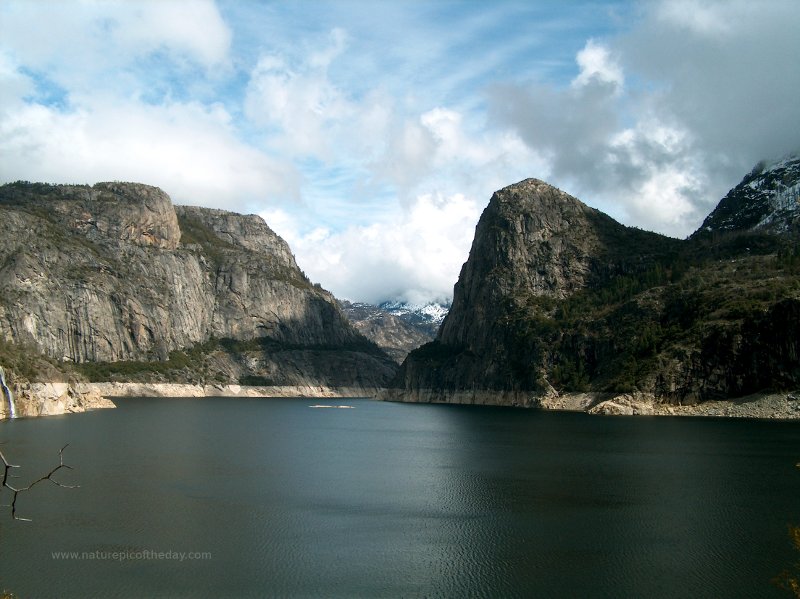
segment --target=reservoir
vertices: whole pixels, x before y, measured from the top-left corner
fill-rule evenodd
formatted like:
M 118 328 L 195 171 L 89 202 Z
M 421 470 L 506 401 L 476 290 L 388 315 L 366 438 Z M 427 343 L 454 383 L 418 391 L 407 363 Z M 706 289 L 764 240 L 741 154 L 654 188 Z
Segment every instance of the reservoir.
M 68 442 L 64 461 L 75 469 L 56 473 L 55 479 L 81 487 L 70 490 L 43 483 L 18 497 L 18 513 L 32 522 L 13 521 L 7 507 L 0 512 L 0 587 L 25 598 L 254 597 L 709 597 L 788 597 L 770 581 L 800 557 L 790 544 L 787 525 L 800 522 L 800 423 L 690 418 L 605 417 L 507 408 L 383 403 L 366 400 L 272 399 L 135 399 L 117 399 L 118 409 L 0 423 L 0 448 L 10 462 L 20 464 L 18 485 L 32 481 L 58 464 L 58 450 Z M 317 409 L 323 405 L 348 405 L 352 409 Z

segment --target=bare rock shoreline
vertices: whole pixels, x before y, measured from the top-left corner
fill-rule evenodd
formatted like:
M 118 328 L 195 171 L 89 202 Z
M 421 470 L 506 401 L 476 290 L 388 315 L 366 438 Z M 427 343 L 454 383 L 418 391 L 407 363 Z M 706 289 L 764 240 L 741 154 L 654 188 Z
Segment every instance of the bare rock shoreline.
M 113 398 L 136 397 L 183 397 L 318 398 L 366 398 L 407 403 L 436 403 L 527 407 L 555 411 L 583 412 L 595 415 L 618 416 L 694 416 L 786 420 L 800 420 L 800 392 L 761 393 L 730 400 L 709 401 L 693 405 L 676 405 L 659 402 L 653 395 L 641 393 L 626 394 L 590 393 L 551 394 L 544 397 L 536 397 L 518 392 L 514 394 L 482 390 L 453 392 L 444 397 L 440 392 L 426 391 L 408 392 L 400 390 L 354 387 L 298 386 L 250 386 L 214 384 L 138 383 L 107 382 L 103 383 L 26 383 L 18 387 L 16 401 L 17 416 L 32 417 L 84 412 L 90 410 L 115 407 Z M 4 404 L 0 409 L 0 418 L 8 417 L 7 408 Z
M 762 419 L 800 420 L 800 393 L 783 393 L 759 393 L 733 399 L 709 401 L 692 405 L 678 405 L 659 402 L 653 395 L 640 393 L 618 395 L 610 394 L 572 394 L 565 396 L 541 399 L 541 408 L 559 410 L 584 411 L 591 414 L 607 415 L 686 416 L 722 417 Z
M 468 390 L 443 393 L 439 390 L 422 390 L 411 392 L 393 389 L 380 392 L 378 400 L 420 403 L 442 403 L 468 405 L 513 406 L 558 411 L 583 412 L 595 415 L 618 416 L 675 416 L 720 417 L 785 420 L 800 420 L 800 392 L 760 393 L 734 399 L 710 401 L 689 405 L 679 405 L 660 402 L 654 395 L 643 393 L 622 394 L 590 392 L 558 394 L 554 392 L 548 395 L 539 397 L 521 392 L 501 392 L 482 390 Z
M 34 417 L 86 412 L 90 410 L 115 407 L 113 398 L 132 397 L 248 397 L 256 398 L 283 397 L 335 398 L 374 397 L 378 390 L 355 387 L 296 386 L 265 386 L 211 385 L 164 383 L 128 383 L 109 382 L 105 383 L 26 383 L 16 388 L 16 417 Z M 9 417 L 8 408 L 3 404 L 0 408 L 0 419 Z

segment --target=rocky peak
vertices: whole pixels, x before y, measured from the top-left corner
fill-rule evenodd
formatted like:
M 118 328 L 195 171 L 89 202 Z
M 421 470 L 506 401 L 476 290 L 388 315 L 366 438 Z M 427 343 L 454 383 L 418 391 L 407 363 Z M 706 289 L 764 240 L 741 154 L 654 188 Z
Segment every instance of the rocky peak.
M 17 182 L 0 187 L 0 205 L 36 213 L 47 212 L 53 213 L 61 223 L 73 231 L 84 235 L 92 242 L 119 241 L 165 249 L 176 249 L 180 241 L 180 230 L 172 203 L 168 195 L 157 187 L 136 183 L 98 183 L 92 186 L 84 185 L 51 185 L 39 183 Z
M 439 338 L 445 343 L 471 347 L 487 335 L 483 324 L 494 320 L 488 315 L 509 304 L 523 306 L 532 297 L 547 297 L 558 301 L 583 288 L 593 279 L 640 266 L 630 263 L 630 249 L 635 247 L 637 251 L 636 263 L 646 261 L 647 254 L 660 253 L 670 241 L 662 236 L 624 226 L 566 193 L 538 179 L 527 179 L 495 192 L 478 223 L 468 261 L 464 264 L 455 288 L 452 307 L 441 328 Z
M 537 179 L 528 179 L 495 192 L 479 220 L 470 254 L 455 285 L 453 302 L 435 341 L 409 354 L 394 383 L 423 401 L 449 401 L 466 393 L 467 401 L 476 401 L 475 390 L 492 390 L 501 394 L 491 401 L 528 405 L 532 393 L 545 392 L 548 387 L 547 372 L 551 366 L 545 346 L 545 336 L 553 333 L 557 306 L 566 304 L 589 290 L 607 287 L 616 279 L 632 280 L 655 267 L 681 242 L 660 235 L 625 226 L 557 188 Z
M 763 161 L 757 164 L 748 175 L 721 200 L 715 209 L 705 220 L 694 236 L 707 232 L 740 231 L 760 231 L 778 233 L 797 230 L 800 226 L 800 155 L 794 154 L 770 164 Z
M 564 192 L 537 179 L 528 179 L 495 192 L 478 223 L 468 261 L 464 265 L 454 291 L 453 305 L 440 333 L 443 337 L 457 343 L 463 342 L 468 335 L 467 329 L 476 323 L 473 319 L 464 320 L 460 318 L 468 306 L 489 305 L 521 293 L 562 297 L 584 285 L 593 248 L 597 245 L 597 237 L 587 223 L 592 209 Z

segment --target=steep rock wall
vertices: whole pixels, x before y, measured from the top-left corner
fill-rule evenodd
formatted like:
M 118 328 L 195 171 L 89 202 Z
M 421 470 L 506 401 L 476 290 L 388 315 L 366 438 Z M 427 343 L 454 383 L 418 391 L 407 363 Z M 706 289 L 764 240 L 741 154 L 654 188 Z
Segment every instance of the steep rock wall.
M 0 187 L 0 336 L 4 342 L 34 349 L 61 363 L 74 363 L 166 360 L 173 351 L 197 346 L 211 339 L 267 339 L 286 349 L 355 348 L 353 371 L 374 373 L 367 386 L 380 387 L 394 371 L 390 361 L 350 325 L 332 295 L 309 281 L 297 265 L 288 245 L 259 217 L 197 207 L 174 207 L 165 192 L 142 184 L 102 183 L 90 187 L 16 183 Z M 327 366 L 318 363 L 312 370 L 323 378 L 310 383 L 326 384 Z M 329 356 L 315 355 L 312 360 L 326 362 Z

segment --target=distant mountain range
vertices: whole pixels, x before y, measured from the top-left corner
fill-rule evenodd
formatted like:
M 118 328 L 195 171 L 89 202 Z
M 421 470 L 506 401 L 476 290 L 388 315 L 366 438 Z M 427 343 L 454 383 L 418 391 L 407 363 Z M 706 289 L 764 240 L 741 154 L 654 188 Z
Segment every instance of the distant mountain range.
M 428 327 L 434 334 L 443 321 L 450 309 L 450 304 L 444 304 L 433 302 L 422 305 L 409 303 L 404 301 L 388 301 L 380 303 L 378 307 L 383 310 L 410 322 L 417 324 L 422 327 Z
M 352 303 L 341 300 L 340 305 L 349 319 L 360 332 L 389 354 L 399 365 L 410 351 L 434 339 L 437 331 L 448 311 L 450 306 L 434 303 L 417 305 L 406 302 L 390 301 L 384 302 L 377 306 L 365 303 Z

